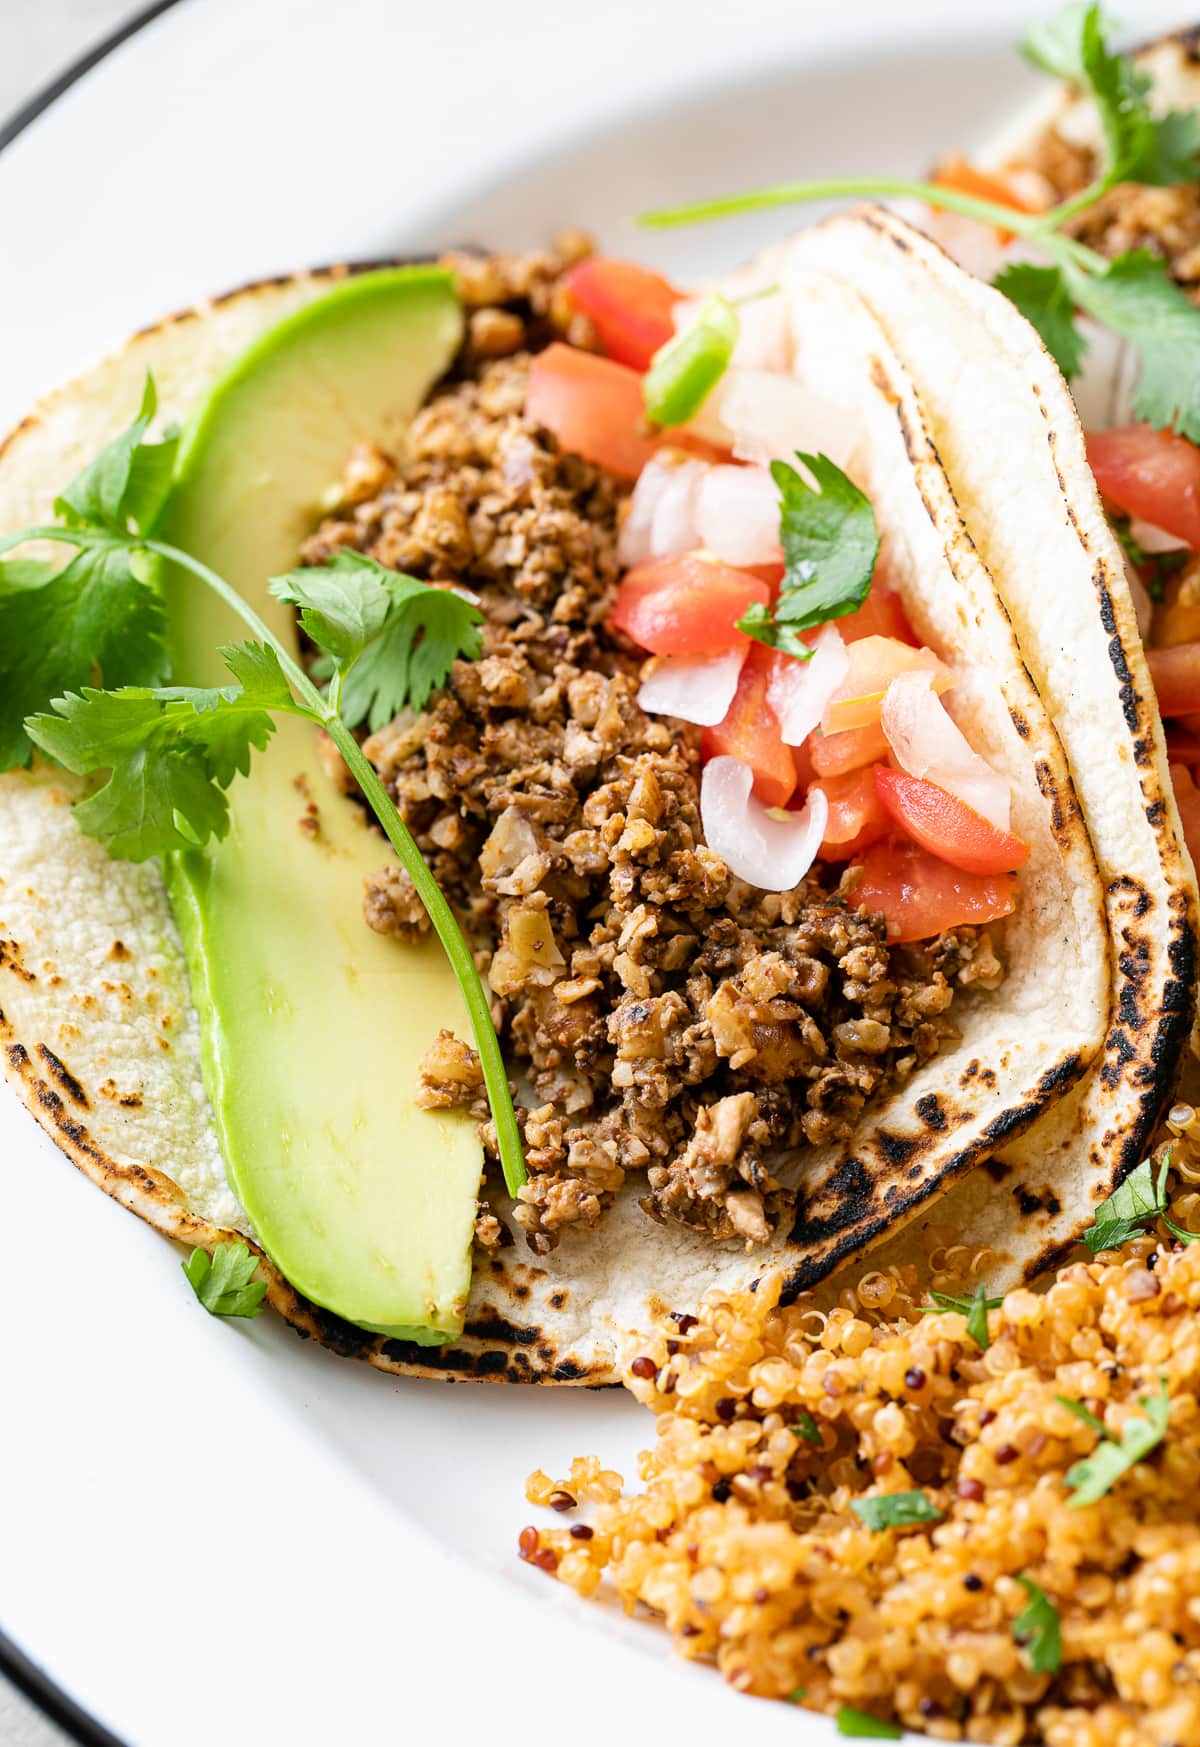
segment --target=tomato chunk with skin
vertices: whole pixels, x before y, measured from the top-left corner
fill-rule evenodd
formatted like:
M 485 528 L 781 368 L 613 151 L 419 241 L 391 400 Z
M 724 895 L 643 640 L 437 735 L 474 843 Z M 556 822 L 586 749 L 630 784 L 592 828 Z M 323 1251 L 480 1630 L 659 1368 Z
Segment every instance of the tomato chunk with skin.
M 896 592 L 873 582 L 864 604 L 854 612 L 834 621 L 845 643 L 850 644 L 869 636 L 889 637 L 912 646 L 918 645 L 918 639 L 906 615 L 902 601 Z
M 888 814 L 878 794 L 874 778 L 879 766 L 869 766 L 812 784 L 809 789 L 820 788 L 827 799 L 829 811 L 825 834 L 819 853 L 820 860 L 835 862 L 848 861 L 888 833 L 890 826 Z
M 779 722 L 766 697 L 772 651 L 753 643 L 742 669 L 737 691 L 726 717 L 719 725 L 705 729 L 700 743 L 703 760 L 723 755 L 735 757 L 750 767 L 754 774 L 753 792 L 765 806 L 785 807 L 797 784 L 797 772 L 791 749 L 783 743 Z
M 813 768 L 819 779 L 837 776 L 887 758 L 890 748 L 880 723 L 876 721 L 871 725 L 826 735 L 819 729 L 814 731 L 808 742 Z
M 1200 792 L 1195 783 L 1193 770 L 1173 762 L 1169 768 L 1176 800 L 1182 823 L 1185 842 L 1194 864 L 1200 865 Z
M 921 846 L 962 871 L 987 875 L 1014 871 L 1028 861 L 1029 844 L 1012 834 L 1001 830 L 959 798 L 935 783 L 881 766 L 874 767 L 873 780 L 880 801 L 890 818 Z
M 607 357 L 644 373 L 656 351 L 674 336 L 673 310 L 683 295 L 662 276 L 634 263 L 602 256 L 585 259 L 565 273 L 562 283 L 571 305 L 591 321 Z
M 1167 648 L 1147 650 L 1147 656 L 1161 714 L 1165 717 L 1176 717 L 1200 713 L 1200 642 L 1189 642 Z
M 769 598 L 767 585 L 748 573 L 712 560 L 706 555 L 693 553 L 676 558 L 649 561 L 630 570 L 619 584 L 609 621 L 649 652 L 662 655 L 690 655 L 715 654 L 744 645 L 751 641 L 736 628 L 736 621 L 753 603 L 766 604 Z
M 654 453 L 659 438 L 646 427 L 641 375 L 625 365 L 556 341 L 535 356 L 531 362 L 524 411 L 529 420 L 548 429 L 558 440 L 562 448 L 632 481 Z
M 1130 516 L 1143 520 L 1187 543 L 1191 548 L 1200 548 L 1200 448 L 1172 430 L 1157 430 L 1146 424 L 1135 424 L 1087 434 L 1087 455 L 1102 496 Z
M 849 905 L 884 915 L 890 940 L 901 942 L 930 938 L 950 928 L 968 924 L 980 925 L 1010 914 L 1016 905 L 1018 882 L 1014 873 L 978 874 L 956 869 L 913 842 L 891 839 L 875 844 L 851 867 L 861 869 L 861 880 L 847 898 Z
M 937 185 L 966 194 L 995 205 L 1006 206 L 1016 211 L 1029 211 L 1036 210 L 1016 192 L 1009 182 L 1000 176 L 978 169 L 963 157 L 956 155 L 940 164 L 932 178 Z M 1006 245 L 1014 240 L 1014 232 L 996 225 L 993 231 L 1000 245 Z

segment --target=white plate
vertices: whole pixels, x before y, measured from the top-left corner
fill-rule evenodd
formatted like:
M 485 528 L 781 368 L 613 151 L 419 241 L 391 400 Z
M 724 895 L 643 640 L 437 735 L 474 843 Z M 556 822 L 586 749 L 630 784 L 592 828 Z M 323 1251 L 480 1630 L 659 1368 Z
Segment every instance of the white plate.
M 463 1739 L 472 1728 L 503 1744 L 564 1732 L 574 1745 L 753 1730 L 761 1741 L 823 1741 L 828 1725 L 781 1705 L 747 1705 L 710 1673 L 675 1661 L 662 1634 L 575 1599 L 515 1560 L 525 1472 L 595 1450 L 625 1469 L 653 1424 L 622 1395 L 398 1383 L 304 1346 L 269 1319 L 235 1328 L 205 1318 L 181 1279 L 178 1256 L 79 1177 L 5 1092 L 0 1095 L 0 1403 L 0 1628 L 71 1696 L 131 1747 L 207 1747 L 220 1738 L 298 1746 Z M 160 312 L 267 272 L 461 241 L 534 245 L 562 222 L 591 226 L 608 247 L 659 261 L 681 276 L 738 258 L 787 221 L 779 215 L 688 233 L 639 235 L 626 221 L 640 207 L 804 174 L 919 170 L 942 148 L 983 134 L 1033 83 L 1011 51 L 1022 18 L 1050 7 L 948 0 L 718 5 L 706 0 L 606 0 L 605 6 L 417 4 L 410 0 L 186 0 L 148 25 L 63 95 L 0 155 L 0 428 L 36 394 Z M 1180 7 L 1142 2 L 1139 29 L 1181 22 Z

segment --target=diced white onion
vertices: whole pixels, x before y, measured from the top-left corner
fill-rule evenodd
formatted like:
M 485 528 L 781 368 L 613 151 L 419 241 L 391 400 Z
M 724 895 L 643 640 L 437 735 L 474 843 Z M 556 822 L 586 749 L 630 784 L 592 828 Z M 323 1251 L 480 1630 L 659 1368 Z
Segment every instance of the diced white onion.
M 841 463 L 851 435 L 838 435 L 846 421 L 838 409 L 792 375 L 778 375 L 759 369 L 730 369 L 713 396 L 719 418 L 737 458 L 762 464 L 778 458 L 794 464 L 796 451 L 826 452 Z
M 1009 785 L 970 745 L 934 691 L 929 672 L 917 670 L 898 675 L 890 682 L 882 703 L 881 718 L 884 734 L 902 769 L 912 776 L 931 781 L 959 798 L 1003 832 L 1009 830 L 1011 799 Z
M 849 670 L 849 654 L 835 624 L 828 624 L 821 631 L 814 644 L 814 653 L 809 661 L 791 660 L 776 662 L 768 686 L 768 701 L 780 724 L 784 743 L 792 747 L 801 745 L 818 725 L 828 704 Z
M 619 541 L 618 556 L 626 567 L 651 559 L 669 558 L 702 548 L 732 566 L 770 563 L 780 558 L 780 500 L 778 490 L 767 469 L 682 458 L 677 454 L 654 456 L 639 475 Z
M 769 563 L 781 557 L 780 536 L 781 505 L 778 487 L 764 468 L 718 464 L 709 468 L 698 489 L 696 527 L 699 545 L 733 566 Z
M 1131 518 L 1129 525 L 1130 536 L 1147 554 L 1155 555 L 1189 549 L 1187 542 L 1157 527 L 1153 524 L 1137 518 Z
M 828 801 L 822 790 L 814 788 L 804 809 L 784 817 L 768 809 L 752 795 L 753 771 L 736 757 L 719 756 L 704 766 L 701 783 L 701 816 L 708 847 L 721 857 L 734 875 L 765 891 L 788 891 L 806 876 L 817 855 L 828 821 Z
M 744 645 L 717 655 L 658 657 L 648 666 L 638 694 L 638 702 L 646 713 L 666 715 L 700 726 L 714 726 L 724 720 L 733 701 L 746 652 Z
M 627 568 L 653 558 L 669 557 L 694 549 L 698 543 L 696 528 L 696 495 L 709 464 L 668 451 L 653 456 L 643 469 L 635 485 L 628 513 L 619 536 L 618 557 Z

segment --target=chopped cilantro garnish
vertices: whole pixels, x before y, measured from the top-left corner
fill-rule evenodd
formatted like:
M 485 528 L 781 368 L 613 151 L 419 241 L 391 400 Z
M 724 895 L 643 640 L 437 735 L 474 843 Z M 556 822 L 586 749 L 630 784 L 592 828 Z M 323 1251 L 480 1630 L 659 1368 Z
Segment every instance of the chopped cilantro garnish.
M 933 1504 L 924 1491 L 920 1489 L 852 1500 L 851 1507 L 869 1529 L 879 1531 L 941 1520 L 942 1512 Z
M 1012 1622 L 1013 1638 L 1027 1649 L 1031 1671 L 1038 1674 L 1056 1673 L 1062 1662 L 1061 1626 L 1058 1611 L 1043 1590 L 1024 1574 L 1018 1574 L 1016 1580 L 1025 1590 L 1030 1600 Z
M 506 1071 L 479 971 L 449 904 L 351 730 L 364 720 L 375 728 L 405 705 L 422 706 L 456 658 L 480 653 L 479 611 L 459 594 L 389 572 L 373 560 L 349 554 L 276 580 L 275 593 L 299 607 L 304 629 L 322 653 L 325 693 L 233 587 L 199 560 L 154 538 L 151 530 L 171 483 L 175 438 L 146 441 L 156 404 L 149 378 L 133 424 L 104 448 L 56 500 L 57 523 L 19 531 L 0 540 L 0 553 L 39 538 L 72 546 L 76 553 L 61 572 L 24 558 L 0 562 L 0 770 L 26 761 L 32 742 L 77 773 L 105 778 L 75 809 L 77 824 L 119 857 L 135 860 L 196 847 L 226 834 L 230 817 L 225 791 L 269 740 L 277 712 L 300 715 L 328 732 L 414 884 L 454 971 L 471 1018 L 510 1194 L 526 1181 L 521 1144 Z M 246 623 L 256 640 L 221 651 L 236 685 L 212 688 L 168 687 L 163 607 L 141 570 L 156 559 L 177 567 L 214 592 Z M 188 1265 L 198 1289 L 213 1265 L 199 1252 Z
M 1138 352 L 1141 369 L 1132 404 L 1135 415 L 1158 428 L 1173 427 L 1194 442 L 1200 442 L 1200 313 L 1170 276 L 1166 262 L 1144 249 L 1117 256 L 1103 271 L 1088 271 L 1072 260 L 1063 261 L 1060 270 L 1071 299 L 1096 320 L 1130 342 Z
M 949 1295 L 931 1291 L 932 1305 L 926 1308 L 935 1313 L 955 1311 L 967 1317 L 967 1333 L 980 1350 L 986 1351 L 990 1344 L 988 1312 L 1003 1305 L 1003 1298 L 988 1298 L 985 1285 L 981 1283 L 970 1297 Z
M 810 1443 L 818 1446 L 823 1443 L 822 1433 L 813 1415 L 806 1410 L 800 1410 L 795 1421 L 788 1429 L 792 1431 L 794 1435 Z
M 245 1243 L 217 1243 L 210 1257 L 202 1248 L 195 1248 L 182 1267 L 201 1304 L 213 1315 L 252 1318 L 260 1313 L 267 1286 L 265 1282 L 252 1279 L 258 1264 L 257 1259 Z
M 843 1736 L 866 1738 L 901 1739 L 903 1732 L 902 1728 L 893 1721 L 879 1718 L 848 1705 L 839 1706 L 836 1716 L 837 1732 Z
M 1161 1219 L 1163 1223 L 1176 1239 L 1187 1245 L 1200 1241 L 1200 1233 L 1190 1231 L 1178 1225 L 1168 1216 L 1164 1214 Z
M 1061 270 L 1056 266 L 1040 266 L 1028 263 L 1015 263 L 1004 268 L 992 283 L 1009 298 L 1037 331 L 1068 381 L 1081 370 L 1088 343 L 1076 324 L 1075 306 Z
M 671 338 L 654 356 L 644 379 L 643 388 L 647 417 L 659 427 L 674 427 L 690 421 L 697 413 L 729 365 L 738 337 L 740 325 L 735 307 L 729 299 L 719 294 L 707 298 L 695 318 Z
M 786 1695 L 786 1702 L 794 1704 L 800 1704 L 806 1695 L 807 1689 L 802 1686 L 798 1686 Z
M 1117 1248 L 1133 1237 L 1141 1234 L 1146 1226 L 1165 1211 L 1167 1204 L 1165 1187 L 1170 1158 L 1169 1152 L 1164 1158 L 1156 1182 L 1154 1178 L 1152 1160 L 1144 1160 L 1097 1209 L 1095 1223 L 1082 1234 L 1084 1242 L 1093 1254 Z
M 1064 1484 L 1073 1490 L 1070 1507 L 1079 1508 L 1092 1504 L 1107 1493 L 1118 1479 L 1161 1444 L 1168 1428 L 1169 1399 L 1164 1375 L 1157 1395 L 1138 1398 L 1147 1415 L 1127 1420 L 1118 1440 L 1084 1405 L 1059 1396 L 1059 1402 L 1100 1433 L 1100 1441 L 1090 1456 L 1074 1464 L 1065 1477 Z
M 828 456 L 797 452 L 797 458 L 816 483 L 811 486 L 793 466 L 776 459 L 770 470 L 781 495 L 781 539 L 785 560 L 785 575 L 775 607 L 755 604 L 736 624 L 747 636 L 803 660 L 813 653 L 798 634 L 861 608 L 868 593 L 879 546 L 878 528 L 871 502 Z

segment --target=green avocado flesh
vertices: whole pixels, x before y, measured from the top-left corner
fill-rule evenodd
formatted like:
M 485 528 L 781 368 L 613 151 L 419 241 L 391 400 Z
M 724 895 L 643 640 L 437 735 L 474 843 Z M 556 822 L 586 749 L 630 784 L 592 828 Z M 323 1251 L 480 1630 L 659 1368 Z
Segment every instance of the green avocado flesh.
M 482 1158 L 474 1124 L 460 1114 L 423 1112 L 413 1102 L 419 1061 L 440 1026 L 471 1035 L 454 975 L 435 940 L 415 948 L 372 933 L 361 916 L 363 878 L 393 853 L 323 773 L 310 724 L 283 717 L 266 751 L 230 790 L 231 830 L 224 842 L 171 860 L 167 885 L 184 942 L 203 1035 L 206 1080 L 230 1177 L 266 1252 L 290 1282 L 315 1303 L 366 1329 L 431 1345 L 460 1332 L 470 1278 L 470 1247 Z M 298 550 L 354 442 L 372 438 L 388 449 L 451 361 L 462 336 L 462 315 L 448 275 L 432 267 L 388 269 L 349 279 L 271 330 L 217 382 L 185 436 L 177 480 L 156 534 L 202 560 L 233 584 L 282 638 L 297 646 L 293 611 L 269 597 L 267 579 L 297 566 Z M 246 638 L 246 628 L 210 590 L 181 572 L 164 579 L 177 682 L 203 685 L 229 683 L 217 647 Z M 299 829 L 309 802 L 316 806 L 317 834 Z

